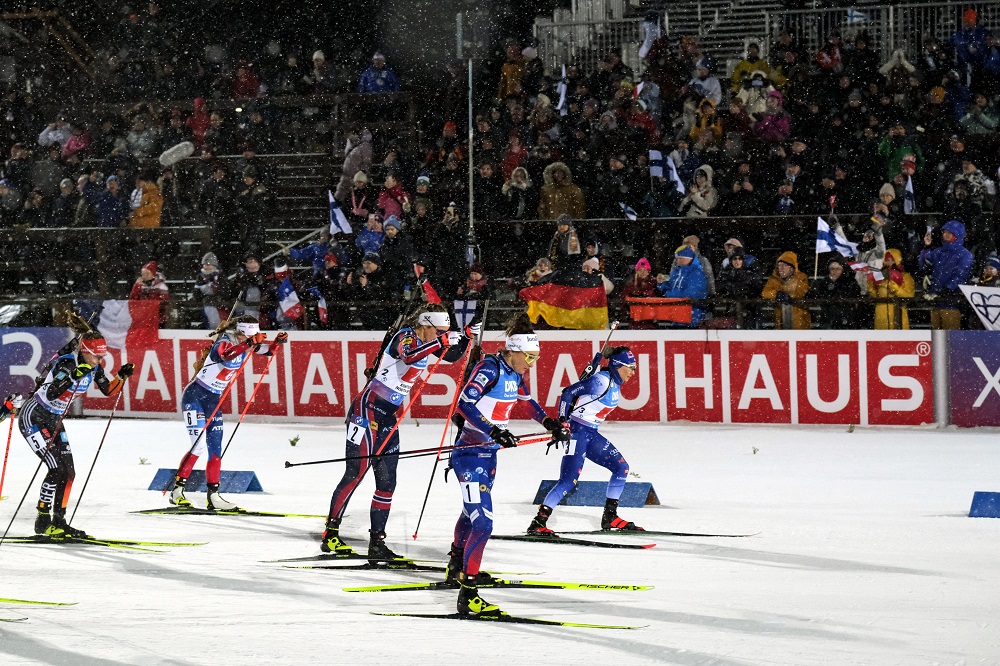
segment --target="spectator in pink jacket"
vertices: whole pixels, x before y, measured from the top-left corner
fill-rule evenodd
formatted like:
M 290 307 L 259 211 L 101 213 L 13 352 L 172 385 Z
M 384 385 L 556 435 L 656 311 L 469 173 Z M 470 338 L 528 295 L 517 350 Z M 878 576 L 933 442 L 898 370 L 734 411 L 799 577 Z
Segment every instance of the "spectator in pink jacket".
M 783 98 L 779 91 L 771 91 L 768 96 L 766 103 L 766 111 L 757 121 L 754 126 L 754 133 L 762 140 L 770 142 L 782 142 L 787 139 L 791 131 L 790 117 L 784 110 L 782 106 Z

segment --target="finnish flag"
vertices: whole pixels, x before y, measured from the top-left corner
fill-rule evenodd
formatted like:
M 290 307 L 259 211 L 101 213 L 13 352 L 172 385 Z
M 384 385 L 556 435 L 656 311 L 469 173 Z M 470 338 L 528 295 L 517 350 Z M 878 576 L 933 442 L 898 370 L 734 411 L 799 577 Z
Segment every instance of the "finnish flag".
M 846 257 L 856 256 L 858 251 L 857 244 L 849 242 L 842 236 L 832 231 L 828 223 L 819 216 L 817 219 L 817 231 L 816 252 L 818 253 L 835 251 Z
M 299 319 L 303 313 L 303 309 L 298 296 L 289 278 L 286 277 L 279 286 L 277 291 L 280 307 L 285 316 L 293 320 Z
M 657 150 L 649 150 L 649 154 L 650 176 L 655 178 L 664 177 L 664 159 L 661 151 Z
M 455 300 L 454 305 L 455 319 L 460 329 L 471 324 L 475 317 L 478 303 L 477 300 Z
M 338 233 L 350 234 L 354 231 L 338 203 L 335 199 L 332 192 L 328 189 L 330 224 L 330 231 L 331 235 Z
M 625 203 L 620 201 L 619 205 L 626 218 L 631 221 L 636 221 L 638 217 L 636 211 Z
M 558 84 L 557 89 L 559 96 L 559 100 L 556 108 L 560 111 L 560 116 L 568 115 L 568 108 L 566 99 L 568 87 L 566 65 L 563 63 L 562 68 L 561 78 Z

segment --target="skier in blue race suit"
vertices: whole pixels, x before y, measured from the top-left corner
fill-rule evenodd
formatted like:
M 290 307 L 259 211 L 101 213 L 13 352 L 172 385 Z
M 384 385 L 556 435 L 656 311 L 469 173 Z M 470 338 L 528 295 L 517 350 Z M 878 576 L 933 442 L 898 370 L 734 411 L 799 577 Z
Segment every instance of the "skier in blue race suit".
M 519 402 L 527 405 L 531 417 L 552 433 L 554 439 L 564 441 L 570 436 L 557 419 L 548 416 L 543 409 L 528 393 L 523 381 L 523 375 L 539 356 L 540 346 L 527 315 L 521 313 L 515 317 L 507 331 L 505 349 L 496 354 L 485 356 L 470 374 L 471 379 L 464 387 L 458 403 L 458 411 L 465 420 L 451 457 L 451 468 L 455 471 L 463 501 L 463 510 L 456 525 L 447 572 L 446 580 L 459 585 L 458 612 L 463 615 L 480 616 L 498 616 L 502 614 L 498 606 L 487 602 L 479 596 L 477 585 L 486 575 L 479 572 L 485 547 L 493 528 L 493 502 L 491 494 L 496 472 L 497 449 L 517 446 L 517 439 L 508 429 L 512 408 Z
M 559 407 L 559 420 L 564 423 L 568 420 L 570 439 L 562 460 L 560 478 L 545 498 L 528 529 L 528 534 L 552 535 L 553 531 L 545 525 L 554 508 L 576 485 L 586 458 L 609 470 L 612 475 L 607 487 L 606 502 L 601 524 L 601 530 L 635 531 L 643 529 L 617 516 L 617 509 L 629 470 L 628 463 L 614 445 L 599 432 L 598 428 L 619 404 L 620 387 L 631 379 L 636 369 L 636 358 L 627 346 L 607 349 L 604 355 L 608 360 L 607 367 L 569 386 L 562 392 Z

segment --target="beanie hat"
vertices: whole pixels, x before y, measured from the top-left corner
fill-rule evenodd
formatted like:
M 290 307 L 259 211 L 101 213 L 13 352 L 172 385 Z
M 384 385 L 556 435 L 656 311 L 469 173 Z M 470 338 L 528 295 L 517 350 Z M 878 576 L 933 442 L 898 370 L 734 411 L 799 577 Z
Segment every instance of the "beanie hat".
M 991 255 L 988 259 L 988 265 L 993 267 L 1000 271 L 1000 258 L 995 255 Z
M 158 271 L 158 265 L 155 260 L 151 260 L 141 268 L 148 270 L 155 275 Z
M 975 9 L 969 8 L 963 14 L 963 22 L 967 23 L 971 23 L 976 24 L 978 16 Z
M 584 261 L 582 265 L 591 267 L 594 270 L 599 270 L 600 266 L 599 260 L 595 257 L 592 257 Z
M 290 271 L 289 270 L 287 263 L 284 259 L 275 259 L 274 266 L 274 273 L 276 276 L 286 274 Z
M 651 270 L 651 265 L 649 261 L 644 257 L 638 260 L 635 266 L 635 270 L 642 269 Z
M 724 245 L 731 245 L 737 248 L 742 249 L 743 245 L 741 241 L 734 237 L 725 241 Z
M 431 182 L 429 176 L 422 174 L 417 179 L 416 183 L 419 187 L 419 185 L 423 185 L 430 186 Z
M 353 181 L 356 182 L 362 182 L 367 183 L 369 179 L 367 175 L 364 171 L 359 170 L 354 176 Z
M 118 183 L 120 186 L 120 179 L 115 175 L 110 175 L 106 180 L 106 185 L 111 183 L 112 182 Z M 4 184 L 8 184 L 8 182 L 4 180 Z
M 675 257 L 687 257 L 693 259 L 695 258 L 695 254 L 693 249 L 687 245 L 680 245 L 675 252 Z
M 319 60 L 325 61 L 325 57 L 324 53 L 320 50 L 316 50 L 313 54 L 312 56 L 312 60 L 314 61 Z
M 894 200 L 896 196 L 894 187 L 891 183 L 886 183 L 879 189 L 879 196 L 885 196 L 885 195 L 893 197 Z
M 337 256 L 331 253 L 327 253 L 323 258 L 324 262 L 331 261 L 336 262 L 334 263 L 339 263 Z
M 457 124 L 452 121 L 447 121 L 444 125 L 443 129 L 446 131 L 450 130 L 453 131 L 457 131 Z
M 63 178 L 60 183 L 60 187 L 67 186 L 73 187 L 73 181 L 67 178 Z
M 908 156 L 902 160 L 900 164 L 901 168 L 909 167 L 915 170 L 917 168 L 917 164 L 914 158 Z
M 573 221 L 570 215 L 566 213 L 562 213 L 556 218 L 556 222 L 557 226 L 563 224 L 573 227 Z
M 380 267 L 382 263 L 381 256 L 376 253 L 372 252 L 367 252 L 363 258 L 363 262 L 370 262 L 375 264 Z
M 695 235 L 689 235 L 683 239 L 682 243 L 697 249 L 699 245 L 700 241 L 699 237 Z
M 210 265 L 220 269 L 220 264 L 215 254 L 211 252 L 207 252 L 201 259 L 201 265 Z
M 394 215 L 390 215 L 383 223 L 385 228 L 391 227 L 395 227 L 397 230 L 401 230 L 401 223 L 399 219 Z

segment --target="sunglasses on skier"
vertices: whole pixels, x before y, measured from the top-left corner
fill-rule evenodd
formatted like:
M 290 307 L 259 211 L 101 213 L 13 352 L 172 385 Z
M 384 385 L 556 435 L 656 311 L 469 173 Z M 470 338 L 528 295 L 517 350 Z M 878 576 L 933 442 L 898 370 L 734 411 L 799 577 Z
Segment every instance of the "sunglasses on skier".
M 536 362 L 540 356 L 540 354 L 532 352 L 522 352 L 524 356 L 525 363 L 530 366 Z

